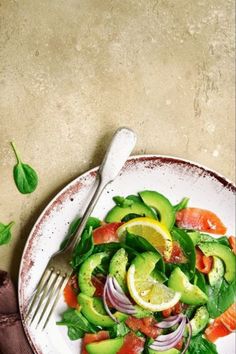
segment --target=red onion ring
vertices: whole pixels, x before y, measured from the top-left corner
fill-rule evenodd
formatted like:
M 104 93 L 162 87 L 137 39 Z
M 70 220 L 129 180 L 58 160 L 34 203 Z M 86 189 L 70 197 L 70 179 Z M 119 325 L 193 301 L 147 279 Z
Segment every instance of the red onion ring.
M 119 284 L 115 277 L 110 277 L 112 280 L 115 290 L 121 294 L 124 294 L 124 292 L 120 285 Z
M 181 319 L 182 321 L 183 316 L 181 313 L 180 315 L 174 316 L 172 316 L 167 319 L 160 322 L 155 325 L 157 327 L 163 329 L 169 328 L 180 322 Z
M 130 301 L 124 293 L 125 292 L 119 293 L 114 287 L 113 278 L 108 276 L 108 291 L 113 294 L 116 299 L 121 303 L 125 305 L 132 305 Z
M 108 305 L 107 304 L 107 299 L 108 299 L 114 308 L 119 311 L 127 314 L 134 315 L 136 312 L 135 308 L 127 297 L 122 290 L 122 294 L 116 290 L 114 286 L 114 282 L 116 284 L 111 276 L 107 276 L 107 277 L 104 288 L 103 296 L 103 300 L 105 309 L 108 314 L 114 321 L 119 322 L 114 316 L 109 309 Z
M 163 351 L 168 350 L 174 347 L 181 339 L 183 335 L 186 324 L 186 317 L 183 317 L 183 318 L 180 325 L 179 326 L 175 331 L 169 334 L 165 335 L 161 335 L 157 337 L 157 338 L 149 347 L 154 350 L 159 351 Z
M 188 318 L 189 317 L 186 317 L 187 323 L 189 329 L 189 333 L 187 341 L 184 349 L 181 353 L 181 354 L 185 354 L 190 344 L 190 342 L 192 335 L 192 327 L 190 322 Z
M 109 309 L 106 298 L 107 288 L 108 284 L 107 279 L 106 281 L 103 292 L 103 303 L 106 311 L 111 319 L 112 319 L 117 323 L 119 323 L 119 320 L 113 316 L 113 315 Z

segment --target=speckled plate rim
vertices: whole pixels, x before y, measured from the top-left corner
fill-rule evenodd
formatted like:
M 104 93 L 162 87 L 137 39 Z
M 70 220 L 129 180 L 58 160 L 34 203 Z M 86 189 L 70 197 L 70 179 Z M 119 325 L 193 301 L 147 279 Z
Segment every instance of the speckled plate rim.
M 23 251 L 20 266 L 18 280 L 18 301 L 21 319 L 26 336 L 35 354 L 44 354 L 41 350 L 37 348 L 30 335 L 24 319 L 24 313 L 26 304 L 22 300 L 22 288 L 24 281 L 24 274 L 26 274 L 30 266 L 32 266 L 30 258 L 26 259 L 31 256 L 31 249 L 32 241 L 37 235 L 37 231 L 39 227 L 49 216 L 54 207 L 59 204 L 62 204 L 63 200 L 66 199 L 67 195 L 72 195 L 78 192 L 83 186 L 82 181 L 90 176 L 96 176 L 99 166 L 97 166 L 85 172 L 70 182 L 56 194 L 43 210 L 36 221 L 29 235 Z M 192 169 L 195 173 L 198 172 L 199 177 L 203 175 L 207 175 L 217 180 L 222 186 L 224 188 L 234 193 L 236 192 L 236 187 L 234 183 L 216 171 L 194 161 L 177 157 L 168 155 L 150 154 L 144 155 L 132 155 L 127 161 L 121 172 L 129 167 L 130 163 L 132 165 L 139 163 L 150 163 L 150 168 L 156 168 L 161 164 L 175 164 Z

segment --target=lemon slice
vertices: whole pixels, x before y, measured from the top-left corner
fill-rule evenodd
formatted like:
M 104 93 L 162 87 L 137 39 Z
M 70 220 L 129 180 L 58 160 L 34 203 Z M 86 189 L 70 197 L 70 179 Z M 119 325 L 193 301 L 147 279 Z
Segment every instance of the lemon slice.
M 172 238 L 170 233 L 164 224 L 156 220 L 146 217 L 138 217 L 140 218 L 135 218 L 131 220 L 119 227 L 117 231 L 120 238 L 124 238 L 127 231 L 133 234 L 141 236 L 151 243 L 162 255 L 167 260 L 170 258 L 172 250 Z
M 140 280 L 138 277 L 138 271 L 133 263 L 129 268 L 127 274 L 127 282 L 129 291 L 131 296 L 136 303 L 145 309 L 155 312 L 163 311 L 175 305 L 179 300 L 181 296 L 181 293 L 173 291 L 173 290 L 155 280 L 150 276 L 145 279 L 141 278 Z

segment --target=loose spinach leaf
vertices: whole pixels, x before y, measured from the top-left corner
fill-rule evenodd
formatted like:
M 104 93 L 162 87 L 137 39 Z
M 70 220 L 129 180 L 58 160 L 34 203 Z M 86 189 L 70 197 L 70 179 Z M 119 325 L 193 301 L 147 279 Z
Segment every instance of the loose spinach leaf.
M 62 320 L 58 322 L 57 321 L 57 325 L 64 325 L 68 327 L 68 335 L 71 340 L 76 340 L 83 337 L 86 332 L 92 333 L 96 333 L 98 330 L 98 328 L 90 323 L 81 313 L 74 309 L 67 309 L 62 315 Z
M 203 292 L 207 294 L 207 292 L 205 276 L 197 270 L 195 272 L 194 280 L 194 284 L 198 286 Z
M 215 318 L 219 316 L 224 312 L 234 303 L 235 299 L 236 282 L 235 280 L 231 283 L 229 284 L 224 278 L 221 283 L 219 285 L 217 284 L 213 287 L 209 285 L 208 287 L 207 285 L 207 294 L 209 298 L 209 300 L 207 304 L 207 308 L 210 316 L 211 318 Z
M 1 223 L 0 224 L 0 245 L 6 244 L 10 242 L 11 236 L 11 229 L 14 224 L 14 222 L 10 222 L 10 223 L 6 225 Z
M 194 244 L 192 240 L 186 231 L 174 227 L 171 232 L 173 239 L 177 241 L 180 245 L 186 257 L 188 262 L 184 264 L 179 264 L 179 267 L 186 273 L 188 273 L 190 280 L 192 279 L 195 273 L 195 271 L 196 257 Z
M 121 247 L 120 243 L 116 242 L 111 242 L 107 243 L 97 244 L 94 246 L 93 253 L 106 252 L 111 253 L 112 255 L 121 248 Z
M 128 222 L 130 220 L 135 219 L 133 218 L 144 217 L 145 215 L 146 214 L 141 214 L 143 215 L 132 213 L 130 213 L 128 214 L 121 219 L 121 222 Z
M 124 239 L 124 244 L 129 247 L 133 249 L 137 252 L 140 253 L 144 252 L 149 251 L 157 253 L 160 257 L 160 259 L 158 263 L 158 269 L 164 272 L 165 268 L 165 265 L 163 259 L 161 255 L 154 246 L 153 246 L 144 238 L 140 236 L 132 234 L 127 231 L 126 230 L 126 235 Z
M 193 354 L 217 354 L 217 350 L 215 344 L 212 343 L 202 337 L 202 335 L 198 335 L 198 336 L 191 338 L 190 347 L 189 345 L 188 352 L 186 353 Z
M 186 197 L 184 198 L 177 204 L 173 207 L 175 212 L 179 211 L 187 207 L 189 200 L 190 199 Z
M 70 239 L 76 232 L 79 226 L 81 219 L 82 218 L 76 218 L 70 225 L 69 230 L 67 235 L 61 244 L 60 249 L 64 249 L 67 245 Z M 89 229 L 91 226 L 93 230 L 101 226 L 101 221 L 97 218 L 93 217 L 89 217 L 86 224 L 85 229 L 89 230 Z
M 109 242 L 111 243 L 107 243 L 99 244 L 95 245 L 94 248 L 93 253 L 105 252 L 109 253 L 111 257 L 113 256 L 116 251 L 117 251 L 122 247 L 127 251 L 129 258 L 129 260 L 131 260 L 140 253 L 136 252 L 133 248 L 128 246 L 127 244 L 123 243 L 122 244 L 117 242 Z
M 126 208 L 130 206 L 134 203 L 133 200 L 128 199 L 120 196 L 114 196 L 113 199 L 116 205 L 122 208 Z
M 78 268 L 82 262 L 86 260 L 93 252 L 94 245 L 93 240 L 92 231 L 92 227 L 90 226 L 89 230 L 85 229 L 81 235 L 81 239 L 74 251 L 73 254 L 72 258 L 71 265 L 75 271 L 78 271 Z
M 120 322 L 122 323 L 114 324 L 113 328 L 112 326 L 109 331 L 110 337 L 111 338 L 121 337 L 126 335 L 126 334 L 130 332 L 130 329 L 128 328 L 124 322 Z
M 91 226 L 93 230 L 101 226 L 101 222 L 98 218 L 90 216 L 87 221 L 85 228 L 85 229 L 89 229 Z M 79 226 L 81 219 L 82 218 L 76 218 L 70 225 L 68 234 L 70 235 L 74 234 L 77 230 Z
M 20 193 L 24 194 L 28 194 L 33 192 L 36 188 L 38 184 L 38 177 L 36 171 L 30 166 L 29 165 L 22 162 L 17 151 L 14 143 L 12 142 L 11 144 L 17 160 L 17 164 L 14 166 L 13 171 L 13 175 L 15 183 Z
M 189 231 L 188 234 L 192 240 L 195 246 L 201 243 L 211 242 L 218 243 L 219 243 L 223 245 L 230 246 L 229 243 L 228 238 L 225 236 L 220 237 L 218 238 L 211 236 L 207 234 L 201 233 L 197 231 Z

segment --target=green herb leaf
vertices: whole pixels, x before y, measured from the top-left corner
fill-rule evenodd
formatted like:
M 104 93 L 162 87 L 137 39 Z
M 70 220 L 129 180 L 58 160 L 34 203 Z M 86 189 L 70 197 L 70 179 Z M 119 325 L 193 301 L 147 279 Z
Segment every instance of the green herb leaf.
M 207 294 L 209 298 L 209 300 L 207 304 L 207 308 L 210 316 L 211 318 L 215 318 L 219 316 L 223 313 L 234 303 L 235 299 L 236 282 L 235 280 L 231 283 L 229 284 L 224 278 L 221 283 L 217 284 L 214 286 L 207 286 Z
M 226 236 L 221 236 L 223 237 L 216 238 L 207 234 L 201 233 L 197 231 L 191 231 L 187 232 L 189 236 L 192 240 L 195 246 L 201 243 L 205 243 L 210 242 L 219 243 L 226 246 L 230 247 L 228 239 Z
M 133 200 L 128 199 L 120 196 L 114 196 L 113 199 L 116 205 L 122 208 L 126 208 L 130 206 L 134 203 Z
M 68 233 L 64 240 L 63 240 L 61 244 L 60 249 L 64 249 L 67 246 L 68 242 L 70 239 L 76 232 L 79 226 L 81 219 L 82 218 L 76 218 L 70 225 Z M 97 218 L 93 217 L 89 217 L 86 224 L 85 229 L 85 230 L 89 230 L 89 229 L 91 226 L 93 230 L 100 226 L 101 226 L 101 221 Z
M 190 199 L 186 197 L 184 198 L 177 204 L 173 207 L 175 212 L 179 211 L 186 208 L 188 204 L 189 200 Z
M 157 253 L 160 257 L 157 267 L 159 270 L 164 271 L 165 267 L 165 265 L 163 259 L 161 255 L 154 246 L 153 246 L 144 238 L 140 236 L 132 234 L 127 231 L 126 230 L 126 235 L 124 239 L 124 246 L 127 246 L 135 250 L 136 253 L 140 253 L 144 252 L 149 251 Z M 123 248 L 123 243 L 122 246 Z
M 89 230 L 85 229 L 81 235 L 81 239 L 74 251 L 71 263 L 71 265 L 75 271 L 77 271 L 80 264 L 88 258 L 93 252 L 94 244 L 93 242 L 92 227 L 90 226 Z
M 178 229 L 179 228 L 174 227 L 171 233 L 174 240 L 178 241 L 188 261 L 187 263 L 183 264 L 179 264 L 180 268 L 186 273 L 187 272 L 190 278 L 191 279 L 192 279 L 195 273 L 195 271 L 196 257 L 194 244 L 191 238 L 186 231 Z
M 98 328 L 90 323 L 81 313 L 74 309 L 67 309 L 62 315 L 62 321 L 58 322 L 57 321 L 57 325 L 64 325 L 68 327 L 68 335 L 71 340 L 76 340 L 83 337 L 86 332 L 93 333 L 97 333 L 95 332 L 99 329 Z
M 130 213 L 128 214 L 121 219 L 121 222 L 128 222 L 130 220 L 135 219 L 133 218 L 144 217 L 145 215 L 146 214 L 141 214 L 143 215 L 132 213 Z
M 14 222 L 12 222 L 6 225 L 1 223 L 0 224 L 0 245 L 6 244 L 10 242 L 11 236 L 11 229 L 14 224 Z
M 215 344 L 212 343 L 202 337 L 202 335 L 197 335 L 199 336 L 193 337 L 191 338 L 190 347 L 189 345 L 188 352 L 190 354 L 200 354 L 198 353 L 205 354 L 217 354 L 217 352 Z
M 203 292 L 207 294 L 207 292 L 205 276 L 197 270 L 195 272 L 194 280 L 194 284 L 198 286 Z
M 33 192 L 36 188 L 38 184 L 38 177 L 36 171 L 30 166 L 29 165 L 22 162 L 17 151 L 14 143 L 12 142 L 11 144 L 15 154 L 17 160 L 17 164 L 14 166 L 13 173 L 14 180 L 17 187 L 21 194 L 28 194 Z
M 126 335 L 126 334 L 130 332 L 130 329 L 128 328 L 124 322 L 120 322 L 122 323 L 114 324 L 113 328 L 112 326 L 109 331 L 110 337 L 111 338 L 121 337 Z

